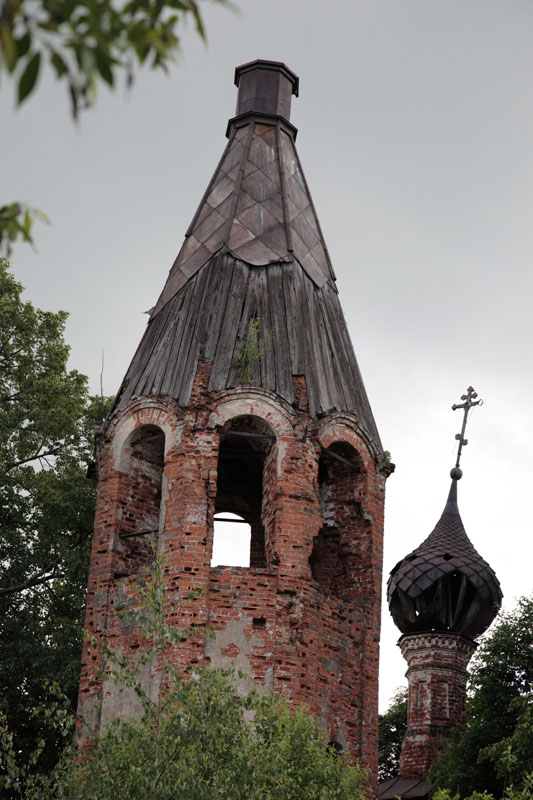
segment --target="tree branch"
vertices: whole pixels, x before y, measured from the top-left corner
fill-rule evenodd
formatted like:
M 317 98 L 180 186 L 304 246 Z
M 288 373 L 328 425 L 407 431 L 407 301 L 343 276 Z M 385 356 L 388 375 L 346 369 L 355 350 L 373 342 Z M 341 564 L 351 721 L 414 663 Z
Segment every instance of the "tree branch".
M 6 587 L 0 587 L 0 596 L 16 593 L 35 586 L 43 584 L 51 580 L 56 577 L 56 570 L 55 566 L 52 572 L 41 572 L 29 577 L 26 581 L 18 584 L 14 584 Z
M 52 456 L 56 455 L 61 452 L 61 451 L 65 445 L 64 444 L 60 444 L 54 448 L 53 448 L 46 452 L 42 453 L 38 452 L 30 457 L 14 462 L 10 463 L 5 466 L 4 471 L 6 473 L 13 469 L 17 467 L 35 460 L 45 459 L 48 456 Z
M 0 402 L 5 403 L 3 402 L 8 402 L 12 401 L 16 399 L 22 395 L 22 391 L 20 391 L 13 394 L 0 398 Z

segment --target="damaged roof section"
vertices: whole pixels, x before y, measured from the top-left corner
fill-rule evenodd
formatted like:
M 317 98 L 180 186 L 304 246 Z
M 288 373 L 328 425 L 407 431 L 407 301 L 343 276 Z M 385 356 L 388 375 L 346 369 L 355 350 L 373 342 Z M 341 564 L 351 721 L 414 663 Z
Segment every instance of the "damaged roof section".
M 264 344 L 263 352 L 246 382 L 274 392 L 291 404 L 294 400 L 292 376 L 305 376 L 310 413 L 312 417 L 332 410 L 354 412 L 380 451 L 379 437 L 336 291 L 327 281 L 320 290 L 296 262 L 254 268 L 228 254 L 220 253 L 213 257 L 186 283 L 151 321 L 128 370 L 119 394 L 120 406 L 137 395 L 164 395 L 174 397 L 182 407 L 188 404 L 199 360 L 212 366 L 209 390 L 215 391 L 243 384 L 242 369 L 238 359 L 252 319 L 259 320 Z
M 434 530 L 422 544 L 395 566 L 391 573 L 388 584 L 388 600 L 391 613 L 396 624 L 403 633 L 433 630 L 456 632 L 473 639 L 483 633 L 495 617 L 502 599 L 500 584 L 493 570 L 476 550 L 468 538 L 461 519 L 457 503 L 457 481 L 461 470 L 452 470 L 453 478 L 446 506 Z

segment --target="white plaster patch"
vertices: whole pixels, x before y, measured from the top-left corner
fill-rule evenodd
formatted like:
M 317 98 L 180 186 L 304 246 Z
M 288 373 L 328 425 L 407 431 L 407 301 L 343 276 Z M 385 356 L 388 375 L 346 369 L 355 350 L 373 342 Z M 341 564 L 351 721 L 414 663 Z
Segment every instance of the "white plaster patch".
M 252 624 L 251 618 L 243 617 L 237 619 L 229 620 L 225 628 L 217 631 L 215 637 L 208 637 L 205 646 L 205 656 L 210 659 L 210 663 L 213 667 L 225 669 L 234 667 L 236 684 L 239 694 L 243 696 L 249 693 L 253 688 L 257 688 L 252 678 L 252 672 L 249 658 L 252 650 L 256 646 L 263 646 L 264 642 L 256 636 L 247 637 L 244 632 L 245 627 Z M 270 689 L 273 684 L 273 670 L 269 667 L 264 685 L 260 688 L 264 691 Z M 221 650 L 233 646 L 238 649 L 238 654 L 234 657 L 222 654 Z M 239 676 L 239 672 L 244 673 L 245 677 Z

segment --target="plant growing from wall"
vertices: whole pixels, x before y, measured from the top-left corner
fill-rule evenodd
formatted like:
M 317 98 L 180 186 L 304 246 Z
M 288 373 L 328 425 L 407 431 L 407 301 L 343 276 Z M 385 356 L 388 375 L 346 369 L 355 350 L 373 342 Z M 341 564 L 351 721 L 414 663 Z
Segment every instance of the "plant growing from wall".
M 255 369 L 263 356 L 267 345 L 272 339 L 272 331 L 261 332 L 261 320 L 260 316 L 250 318 L 243 341 L 239 350 L 237 357 L 241 370 L 240 378 L 242 383 L 251 383 L 252 381 Z

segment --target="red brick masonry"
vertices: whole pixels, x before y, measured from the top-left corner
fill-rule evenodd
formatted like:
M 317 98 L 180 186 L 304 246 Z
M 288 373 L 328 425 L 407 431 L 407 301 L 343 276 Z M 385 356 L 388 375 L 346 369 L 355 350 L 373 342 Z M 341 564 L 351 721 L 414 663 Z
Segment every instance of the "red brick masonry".
M 430 765 L 438 754 L 440 749 L 448 740 L 451 729 L 463 722 L 466 698 L 467 666 L 477 645 L 472 641 L 458 634 L 433 632 L 403 635 L 400 640 L 401 651 L 408 664 L 407 678 L 409 687 L 408 726 L 402 745 L 400 764 L 400 774 L 402 778 L 427 778 Z
M 297 703 L 304 703 L 318 716 L 330 739 L 345 747 L 377 777 L 378 670 L 384 493 L 385 481 L 390 469 L 351 413 L 335 413 L 314 420 L 307 411 L 305 380 L 295 379 L 296 402 L 292 407 L 269 391 L 248 387 L 208 393 L 209 366 L 200 365 L 188 409 L 179 408 L 171 398 L 136 397 L 107 424 L 99 440 L 99 488 L 87 606 L 86 631 L 132 657 L 142 646 L 137 629 L 118 619 L 114 611 L 133 602 L 133 585 L 150 557 L 149 541 L 156 541 L 164 556 L 165 576 L 170 596 L 200 587 L 205 592 L 188 608 L 186 620 L 176 618 L 176 608 L 169 605 L 168 621 L 196 626 L 201 633 L 174 652 L 175 664 L 206 663 L 237 667 L 248 675 L 248 685 L 275 689 Z M 262 483 L 261 536 L 253 546 L 264 547 L 263 568 L 210 567 L 221 435 L 238 421 L 240 429 L 266 431 L 276 438 L 265 449 Z M 132 715 L 136 709 L 134 697 L 97 678 L 103 655 L 85 639 L 80 692 L 80 711 L 92 717 L 97 726 L 117 715 Z M 143 678 L 149 691 L 158 691 L 158 665 L 154 663 Z M 152 534 L 129 538 L 119 537 L 119 533 L 153 530 Z M 206 635 L 211 626 L 216 632 L 215 638 Z

